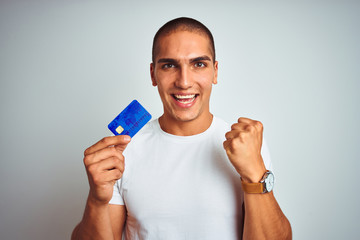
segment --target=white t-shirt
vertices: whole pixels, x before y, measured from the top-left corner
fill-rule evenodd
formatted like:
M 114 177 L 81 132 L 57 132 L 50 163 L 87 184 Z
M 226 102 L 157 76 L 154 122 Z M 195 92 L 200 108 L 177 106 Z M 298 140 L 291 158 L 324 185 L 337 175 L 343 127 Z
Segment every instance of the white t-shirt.
M 225 135 L 230 129 L 230 125 L 218 118 L 214 117 L 211 126 L 203 133 L 191 136 L 179 136 L 168 134 L 161 129 L 158 120 L 154 120 L 147 124 L 132 140 L 124 152 L 125 160 L 125 170 L 123 176 L 114 186 L 114 192 L 110 204 L 126 205 L 127 211 L 127 217 L 124 235 L 125 239 L 197 239 L 236 240 L 241 239 L 243 222 L 243 194 L 239 175 L 229 161 L 223 146 Z M 265 142 L 263 142 L 262 155 L 266 168 L 271 170 L 271 163 L 269 153 Z

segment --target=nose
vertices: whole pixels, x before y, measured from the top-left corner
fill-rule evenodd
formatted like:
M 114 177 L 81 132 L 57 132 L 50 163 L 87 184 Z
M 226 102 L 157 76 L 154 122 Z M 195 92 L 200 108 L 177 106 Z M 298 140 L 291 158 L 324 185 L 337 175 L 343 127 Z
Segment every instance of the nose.
M 182 66 L 178 72 L 177 78 L 175 82 L 175 86 L 178 88 L 183 89 L 188 89 L 192 87 L 193 86 L 192 75 L 190 69 L 186 66 Z

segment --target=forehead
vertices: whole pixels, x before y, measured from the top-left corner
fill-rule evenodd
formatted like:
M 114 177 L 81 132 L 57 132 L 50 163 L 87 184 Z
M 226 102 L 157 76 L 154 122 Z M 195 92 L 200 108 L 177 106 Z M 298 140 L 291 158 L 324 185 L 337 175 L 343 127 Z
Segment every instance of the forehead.
M 209 38 L 206 35 L 199 32 L 181 31 L 176 31 L 169 34 L 163 36 L 158 39 L 157 48 L 157 54 L 156 58 L 172 58 L 176 59 L 187 58 L 192 58 L 202 56 L 208 56 L 212 60 L 213 57 L 211 45 Z

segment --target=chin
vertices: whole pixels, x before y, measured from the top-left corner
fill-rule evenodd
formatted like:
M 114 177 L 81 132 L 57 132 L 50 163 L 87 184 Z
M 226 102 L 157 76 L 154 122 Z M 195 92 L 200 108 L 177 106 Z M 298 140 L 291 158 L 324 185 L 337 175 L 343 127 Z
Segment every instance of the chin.
M 189 122 L 195 120 L 199 118 L 199 114 L 193 113 L 177 113 L 173 114 L 174 119 L 178 121 L 185 122 Z

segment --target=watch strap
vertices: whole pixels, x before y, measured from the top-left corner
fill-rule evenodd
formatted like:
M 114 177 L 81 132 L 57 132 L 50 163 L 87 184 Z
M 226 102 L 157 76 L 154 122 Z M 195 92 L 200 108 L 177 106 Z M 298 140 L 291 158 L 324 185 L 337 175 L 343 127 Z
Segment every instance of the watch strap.
M 264 187 L 263 183 L 259 182 L 261 183 L 248 183 L 241 180 L 242 188 L 245 193 L 263 193 L 264 191 Z

